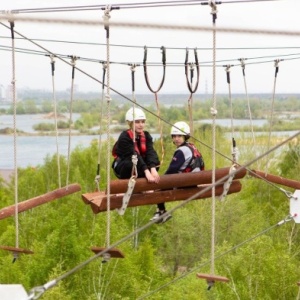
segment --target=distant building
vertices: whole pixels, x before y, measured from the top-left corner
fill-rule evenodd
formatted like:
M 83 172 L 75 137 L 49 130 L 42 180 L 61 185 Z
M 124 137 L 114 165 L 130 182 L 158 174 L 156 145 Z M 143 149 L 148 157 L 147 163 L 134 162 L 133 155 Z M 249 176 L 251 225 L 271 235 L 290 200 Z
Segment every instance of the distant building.
M 13 102 L 14 99 L 13 98 L 14 94 L 13 96 L 13 85 L 8 85 L 6 89 L 6 93 L 4 94 L 6 94 L 5 101 L 8 102 Z M 18 99 L 17 95 L 17 91 L 16 94 L 16 99 Z

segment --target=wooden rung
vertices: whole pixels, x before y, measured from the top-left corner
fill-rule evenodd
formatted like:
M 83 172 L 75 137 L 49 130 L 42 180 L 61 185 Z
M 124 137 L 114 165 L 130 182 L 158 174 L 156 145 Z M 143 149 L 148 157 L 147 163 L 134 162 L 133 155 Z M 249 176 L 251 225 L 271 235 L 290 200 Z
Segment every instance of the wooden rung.
M 201 273 L 197 273 L 197 277 L 202 279 L 206 279 L 207 282 L 214 282 L 218 281 L 223 282 L 229 282 L 229 279 L 225 277 L 221 276 L 214 275 Z
M 123 253 L 119 250 L 115 248 L 113 248 L 109 250 L 106 253 L 110 254 L 110 257 L 117 258 L 123 258 L 125 257 Z M 95 246 L 91 247 L 91 250 L 96 254 L 105 250 L 107 248 L 103 247 L 100 247 Z
M 181 173 L 164 175 L 160 176 L 160 181 L 157 183 L 150 183 L 144 178 L 137 178 L 133 193 L 137 193 L 145 191 L 154 190 L 164 190 L 168 189 L 184 187 L 195 186 L 202 184 L 212 184 L 212 170 L 206 170 L 206 171 L 186 173 Z M 110 193 L 113 194 L 125 193 L 128 188 L 128 179 L 123 180 L 112 180 L 110 183 Z M 215 180 L 217 181 L 229 174 L 230 168 L 222 168 L 215 170 Z M 236 169 L 236 173 L 233 179 L 240 179 L 244 177 L 247 173 L 246 168 Z
M 8 246 L 0 246 L 0 249 L 10 251 L 16 253 L 31 254 L 35 253 L 33 251 L 21 248 L 19 248 Z
M 300 189 L 300 181 L 293 180 L 270 174 L 267 174 L 266 172 L 255 170 L 250 170 L 252 171 L 248 174 L 256 178 L 263 179 L 264 179 L 270 182 L 279 184 L 284 186 L 289 187 L 296 189 Z
M 51 201 L 71 194 L 77 192 L 81 190 L 81 188 L 79 184 L 72 184 L 67 186 L 50 192 L 28 200 L 18 203 L 18 213 L 29 210 L 30 209 L 46 203 Z M 11 205 L 0 210 L 0 220 L 6 218 L 15 214 L 15 205 Z
M 202 186 L 186 188 L 166 190 L 162 191 L 150 191 L 143 193 L 136 194 L 132 194 L 132 195 L 128 204 L 128 207 L 133 207 L 145 205 L 151 205 L 163 202 L 167 202 L 183 200 L 187 199 L 192 196 L 206 188 L 209 185 L 202 185 Z M 90 204 L 94 214 L 107 211 L 107 195 L 103 192 L 96 192 L 82 195 L 82 199 L 86 204 Z M 110 195 L 110 208 L 111 210 L 122 207 L 123 194 L 119 194 L 115 195 Z M 240 192 L 242 186 L 239 180 L 234 180 L 231 185 L 228 191 L 228 194 Z M 211 189 L 196 197 L 198 199 L 208 198 L 212 196 L 212 191 Z M 215 195 L 220 196 L 223 192 L 223 185 L 219 185 L 215 187 Z

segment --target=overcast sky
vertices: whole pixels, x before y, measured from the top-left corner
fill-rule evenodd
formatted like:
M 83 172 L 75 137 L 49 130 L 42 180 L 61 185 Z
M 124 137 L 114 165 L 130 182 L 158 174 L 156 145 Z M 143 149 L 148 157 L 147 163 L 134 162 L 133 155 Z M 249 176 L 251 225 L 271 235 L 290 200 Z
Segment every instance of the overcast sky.
M 212 93 L 212 40 L 213 36 L 211 32 L 193 32 L 170 30 L 122 28 L 110 28 L 110 86 L 122 94 L 131 93 L 131 71 L 128 63 L 142 64 L 144 56 L 144 45 L 148 50 L 147 54 L 149 82 L 154 90 L 158 89 L 162 76 L 162 66 L 151 67 L 151 63 L 161 63 L 162 59 L 160 47 L 165 46 L 167 65 L 165 82 L 159 93 L 189 93 L 186 82 L 184 65 L 187 47 L 189 50 L 189 63 L 195 62 L 193 50 L 196 46 L 200 65 L 200 79 L 197 93 Z M 235 33 L 216 33 L 216 58 L 218 67 L 216 69 L 216 93 L 229 93 L 229 88 L 226 79 L 225 65 L 230 65 L 231 93 L 245 93 L 245 88 L 239 58 L 246 58 L 245 76 L 248 93 L 273 93 L 275 69 L 274 63 L 275 59 L 285 59 L 279 63 L 279 71 L 276 82 L 276 93 L 299 93 L 300 49 L 300 36 L 233 34 Z M 76 62 L 76 66 L 93 77 L 102 80 L 102 64 L 96 61 L 107 60 L 106 33 L 103 26 L 92 26 L 15 22 L 15 31 L 55 54 L 64 56 L 73 55 L 81 58 Z M 122 9 L 110 11 L 110 20 L 116 22 L 120 21 L 177 24 L 200 26 L 212 26 L 211 8 L 206 5 L 201 5 L 143 8 L 122 8 L 123 3 L 146 3 L 151 1 L 125 0 L 110 1 L 56 0 L 11 0 L 0 3 L 0 11 L 7 10 L 30 8 L 101 5 L 118 3 Z M 300 0 L 254 1 L 247 1 L 232 1 L 218 5 L 216 27 L 250 28 L 280 30 L 300 30 Z M 25 53 L 15 52 L 16 64 L 16 88 L 24 88 L 52 90 L 52 81 L 49 57 L 45 56 L 45 51 L 29 41 L 20 40 L 16 33 L 15 46 L 17 51 L 21 47 Z M 2 25 L 10 25 L 4 20 L 0 27 L 0 53 L 1 69 L 0 83 L 5 87 L 12 81 L 12 69 L 11 34 L 9 29 Z M 102 20 L 104 11 L 83 10 L 79 12 L 72 11 L 45 13 L 20 13 L 21 16 L 86 19 L 91 20 Z M 54 82 L 56 90 L 65 90 L 71 88 L 71 67 L 56 58 Z M 101 91 L 101 84 L 76 70 L 74 80 L 80 91 Z M 136 67 L 135 76 L 135 93 L 151 93 L 145 84 L 143 65 Z

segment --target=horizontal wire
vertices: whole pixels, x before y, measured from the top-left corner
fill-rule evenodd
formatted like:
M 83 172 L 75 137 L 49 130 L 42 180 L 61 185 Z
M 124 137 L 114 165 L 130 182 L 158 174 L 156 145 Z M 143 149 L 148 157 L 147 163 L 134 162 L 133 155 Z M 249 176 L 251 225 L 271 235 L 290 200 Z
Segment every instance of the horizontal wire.
M 125 9 L 148 8 L 171 7 L 177 6 L 178 7 L 182 6 L 203 5 L 210 5 L 209 1 L 204 1 L 200 2 L 199 0 L 174 0 L 172 1 L 159 1 L 151 2 L 129 3 L 122 3 L 112 4 L 108 6 L 107 4 L 99 5 L 75 6 L 49 7 L 40 8 L 18 9 L 14 9 L 9 12 L 14 13 L 35 13 L 56 12 L 77 11 L 100 10 L 104 10 L 108 8 L 113 9 Z M 245 0 L 241 1 L 237 0 L 233 0 L 231 1 L 215 1 L 215 4 L 219 5 L 220 4 L 232 4 L 237 3 L 237 4 L 241 3 L 258 2 L 283 1 L 281 0 Z M 2 10 L 0 13 L 5 13 L 8 11 Z

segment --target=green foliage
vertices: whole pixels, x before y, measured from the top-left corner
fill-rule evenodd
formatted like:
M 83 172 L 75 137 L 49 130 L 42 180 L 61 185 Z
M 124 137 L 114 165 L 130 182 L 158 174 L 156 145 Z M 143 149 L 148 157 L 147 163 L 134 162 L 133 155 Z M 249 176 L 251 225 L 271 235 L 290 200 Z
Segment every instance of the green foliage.
M 44 204 L 19 214 L 19 232 L 16 231 L 15 217 L 10 217 L 0 221 L 0 245 L 14 246 L 17 235 L 20 247 L 34 251 L 33 255 L 21 254 L 13 265 L 11 252 L 0 250 L 0 283 L 22 283 L 27 290 L 71 273 L 45 292 L 41 299 L 79 300 L 118 299 L 137 299 L 152 291 L 149 299 L 287 299 L 295 299 L 298 291 L 296 284 L 299 280 L 300 240 L 298 225 L 292 221 L 280 226 L 275 226 L 289 214 L 289 204 L 284 193 L 262 180 L 247 176 L 241 180 L 242 190 L 238 193 L 228 195 L 222 203 L 216 199 L 214 224 L 212 220 L 212 199 L 194 200 L 174 211 L 172 219 L 163 225 L 154 225 L 134 235 L 129 234 L 147 223 L 155 210 L 155 206 L 128 208 L 124 216 L 119 216 L 115 211 L 94 215 L 90 206 L 82 202 L 81 194 L 95 191 L 97 187 L 95 180 L 99 166 L 99 189 L 104 192 L 108 180 L 115 178 L 111 168 L 111 157 L 107 157 L 107 142 L 99 146 L 96 138 L 88 148 L 78 147 L 71 153 L 70 160 L 60 155 L 60 174 L 58 168 L 56 155 L 46 157 L 43 165 L 18 170 L 18 201 L 23 201 L 37 197 L 71 183 L 78 183 L 82 187 L 80 192 Z M 299 148 L 297 142 L 292 144 L 279 156 L 269 157 L 278 163 L 271 165 L 271 170 L 289 178 L 298 178 L 299 166 Z M 194 142 L 202 153 L 208 171 L 212 166 L 211 155 L 212 129 L 210 124 L 195 127 Z M 217 169 L 230 166 L 231 143 L 223 129 L 217 128 L 216 146 L 218 153 L 216 160 Z M 215 255 L 214 274 L 231 279 L 228 283 L 216 282 L 213 288 L 208 292 L 206 282 L 196 277 L 196 273 L 212 273 L 210 268 L 212 231 L 214 225 Z M 104 247 L 118 242 L 117 247 L 125 256 L 124 260 L 112 258 L 105 264 L 90 251 L 90 246 Z M 175 149 L 168 134 L 162 139 L 154 142 L 161 158 L 164 150 L 164 161 L 159 172 L 163 175 Z M 15 200 L 14 180 L 8 185 L 0 179 L 0 195 L 2 207 L 13 205 Z M 239 143 L 242 147 L 241 161 L 249 161 L 255 157 L 261 148 L 249 146 L 250 142 L 244 136 Z M 179 202 L 167 203 L 167 209 L 175 207 Z M 262 137 L 257 144 L 264 141 Z

